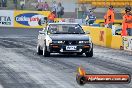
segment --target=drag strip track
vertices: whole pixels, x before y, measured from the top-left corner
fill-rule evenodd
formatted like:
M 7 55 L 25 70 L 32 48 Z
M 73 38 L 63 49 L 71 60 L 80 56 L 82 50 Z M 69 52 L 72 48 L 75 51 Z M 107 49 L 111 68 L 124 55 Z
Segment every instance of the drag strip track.
M 128 84 L 88 84 L 83 86 L 79 86 L 76 82 L 76 79 L 75 81 L 77 67 L 81 65 L 86 69 L 88 73 L 95 73 L 93 74 L 100 73 L 104 73 L 102 74 L 109 73 L 107 74 L 113 73 L 117 74 L 118 73 L 126 73 L 132 75 L 132 54 L 131 52 L 127 52 L 96 46 L 94 48 L 94 57 L 90 58 L 85 57 L 85 55 L 80 56 L 72 55 L 66 55 L 52 54 L 51 57 L 46 57 L 46 58 L 41 55 L 40 56 L 36 54 L 37 37 L 39 29 L 29 29 L 31 30 L 26 29 L 0 28 L 0 88 L 113 88 L 132 88 L 132 83 Z

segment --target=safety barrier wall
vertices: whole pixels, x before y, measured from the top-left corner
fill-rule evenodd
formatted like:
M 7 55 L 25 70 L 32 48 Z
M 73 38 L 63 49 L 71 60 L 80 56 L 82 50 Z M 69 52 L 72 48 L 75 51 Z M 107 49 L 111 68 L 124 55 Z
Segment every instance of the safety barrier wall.
M 88 31 L 91 33 L 87 35 L 91 36 L 92 40 L 95 45 L 98 45 L 110 48 L 117 49 L 123 49 L 127 51 L 132 51 L 132 36 L 127 36 L 123 37 L 119 35 L 112 35 L 112 33 L 111 29 L 102 27 L 94 27 L 86 26 L 82 26 L 82 27 L 86 33 L 86 31 Z
M 111 47 L 112 35 L 111 29 L 103 27 L 93 27 L 87 26 L 83 26 L 81 27 L 85 30 L 83 31 L 89 31 L 90 33 L 90 35 L 92 38 L 93 43 L 97 45 L 108 47 L 110 48 Z
M 123 37 L 119 35 L 113 35 L 112 38 L 111 44 L 111 48 L 118 49 L 123 49 Z

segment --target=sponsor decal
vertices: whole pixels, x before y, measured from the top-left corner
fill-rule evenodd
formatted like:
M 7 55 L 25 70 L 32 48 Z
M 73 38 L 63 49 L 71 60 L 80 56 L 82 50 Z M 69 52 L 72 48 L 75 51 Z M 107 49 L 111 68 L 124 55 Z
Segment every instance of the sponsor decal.
M 104 42 L 104 31 L 100 31 L 100 35 L 99 39 L 100 41 Z
M 11 17 L 7 16 L 0 16 L 0 25 L 11 25 Z
M 18 15 L 15 17 L 15 21 L 20 24 L 27 26 L 40 26 L 38 22 L 39 22 L 40 19 L 45 17 L 46 16 L 36 13 L 25 13 L 23 14 Z
M 124 50 L 132 51 L 132 37 L 125 37 L 123 38 Z

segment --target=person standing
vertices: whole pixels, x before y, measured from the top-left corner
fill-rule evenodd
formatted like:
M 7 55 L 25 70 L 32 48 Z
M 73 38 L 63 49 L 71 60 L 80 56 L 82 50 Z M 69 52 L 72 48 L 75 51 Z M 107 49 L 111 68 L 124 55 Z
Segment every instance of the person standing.
M 87 10 L 86 6 L 85 6 L 83 3 L 81 7 L 82 12 L 82 23 L 85 21 L 83 19 L 85 19 Z
M 57 17 L 60 18 L 61 18 L 64 13 L 64 6 L 63 8 L 61 3 L 58 3 L 57 10 L 56 9 L 57 13 Z
M 86 21 L 86 25 L 92 25 L 96 20 L 96 16 L 92 13 L 94 12 L 89 11 L 89 14 L 88 12 L 85 20 Z
M 57 14 L 56 9 L 57 11 L 57 5 L 56 1 L 53 1 L 52 7 L 52 11 L 56 12 L 55 13 L 56 16 Z
M 126 7 L 125 13 L 126 11 L 126 13 L 123 17 L 123 21 L 122 25 L 123 23 L 122 28 L 122 33 L 124 34 L 122 34 L 124 37 L 125 33 L 126 32 L 128 36 L 132 36 L 132 18 L 131 7 Z
M 7 7 L 7 0 L 2 0 L 2 7 Z
M 23 10 L 25 5 L 25 0 L 20 0 L 20 4 L 21 10 Z
M 13 0 L 14 6 L 16 10 L 17 8 L 17 0 Z
M 0 0 L 0 6 L 1 8 L 2 1 Z
M 44 2 L 43 6 L 43 10 L 46 11 L 50 10 L 49 9 L 49 6 L 47 2 Z
M 42 10 L 43 7 L 41 2 L 39 2 L 37 6 L 37 10 L 39 11 L 43 11 Z
M 106 24 L 109 26 L 107 27 L 112 29 L 112 25 L 113 25 L 115 19 L 115 15 L 114 10 L 112 5 L 110 5 L 108 10 L 106 14 L 107 14 L 106 17 Z

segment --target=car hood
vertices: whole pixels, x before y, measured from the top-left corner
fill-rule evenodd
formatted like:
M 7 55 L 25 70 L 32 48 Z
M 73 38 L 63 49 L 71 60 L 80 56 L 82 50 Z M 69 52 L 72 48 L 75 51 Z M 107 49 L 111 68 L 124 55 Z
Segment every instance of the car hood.
M 87 40 L 88 42 L 89 38 L 87 35 L 83 34 L 53 34 L 48 36 L 53 40 L 83 40 L 83 41 Z

